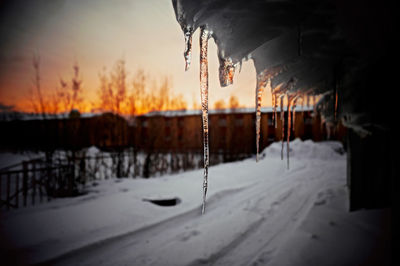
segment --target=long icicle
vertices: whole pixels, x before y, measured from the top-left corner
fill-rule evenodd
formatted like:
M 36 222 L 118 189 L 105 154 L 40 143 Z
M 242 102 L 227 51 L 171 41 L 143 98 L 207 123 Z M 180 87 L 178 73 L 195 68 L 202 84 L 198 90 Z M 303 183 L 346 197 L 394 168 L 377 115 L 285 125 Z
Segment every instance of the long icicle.
M 271 77 L 268 77 L 267 82 L 266 88 L 267 90 L 269 89 L 271 93 L 272 105 L 272 111 L 273 109 L 272 116 L 272 122 L 276 129 L 276 108 L 277 94 L 272 87 L 271 82 Z
M 335 97 L 334 112 L 334 120 L 337 121 L 337 117 L 338 103 L 338 93 L 336 90 Z
M 272 105 L 273 109 L 272 116 L 272 122 L 275 126 L 275 100 L 276 102 L 275 98 L 276 94 L 273 92 L 271 92 Z
M 277 92 L 274 92 L 275 103 L 273 104 L 275 104 L 274 107 L 274 124 L 276 130 L 277 128 L 277 110 L 278 100 L 278 96 L 280 97 Z
M 299 96 L 295 96 L 294 100 L 293 98 L 292 113 L 292 126 L 294 132 L 295 129 L 295 122 L 296 114 L 297 102 L 299 98 Z
M 285 94 L 282 94 L 280 98 L 280 113 L 281 123 L 282 141 L 281 156 L 281 160 L 283 160 L 283 156 L 284 140 L 284 129 L 285 125 L 284 104 L 284 98 Z
M 291 104 L 292 98 L 288 93 L 287 95 L 287 112 L 288 116 L 287 127 L 287 169 L 289 169 L 289 150 L 290 152 L 289 145 L 290 141 L 291 125 Z
M 260 76 L 261 74 L 257 76 L 256 95 L 256 148 L 257 152 L 256 157 L 256 162 L 260 161 L 259 160 L 259 149 L 260 133 L 261 113 L 262 96 L 263 90 L 263 83 Z
M 207 60 L 208 52 L 208 46 L 209 32 L 204 25 L 202 26 L 200 36 L 200 87 L 201 93 L 202 113 L 203 135 L 204 159 L 204 165 L 203 188 L 203 195 L 202 214 L 204 214 L 205 210 L 206 197 L 208 186 L 208 177 L 209 155 L 209 139 L 208 116 L 208 58 Z

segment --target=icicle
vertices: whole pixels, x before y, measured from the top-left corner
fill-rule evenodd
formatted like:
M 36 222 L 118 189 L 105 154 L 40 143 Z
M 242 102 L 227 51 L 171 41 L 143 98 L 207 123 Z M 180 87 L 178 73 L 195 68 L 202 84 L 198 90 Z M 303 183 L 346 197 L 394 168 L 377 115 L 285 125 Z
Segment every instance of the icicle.
M 283 107 L 284 109 L 284 96 L 285 96 L 284 94 L 280 96 L 280 113 L 281 123 L 282 141 L 281 156 L 281 160 L 283 160 L 283 156 L 284 140 L 284 129 L 285 123 L 284 112 Z
M 297 96 L 293 99 L 292 112 L 292 127 L 294 131 L 295 128 L 295 121 L 296 113 L 297 103 L 299 96 Z
M 268 88 L 271 92 L 271 96 L 273 109 L 273 113 L 272 120 L 275 125 L 275 112 L 276 98 L 276 94 L 275 94 L 271 84 L 271 76 L 269 75 L 270 76 L 266 76 L 266 90 L 268 90 Z
M 261 111 L 262 98 L 263 88 L 263 83 L 261 79 L 262 79 L 262 74 L 261 74 L 257 76 L 256 95 L 256 151 L 257 149 L 256 159 L 257 163 L 259 159 L 259 149 L 260 131 Z
M 224 58 L 221 56 L 219 56 L 219 64 L 220 62 L 219 71 L 219 75 L 220 83 L 221 87 L 225 87 L 232 84 L 235 71 L 235 66 L 233 63 L 231 58 Z
M 327 122 L 325 123 L 327 134 L 327 140 L 330 140 L 331 138 L 331 132 L 332 134 L 331 130 L 333 126 L 331 122 Z
M 281 95 L 276 92 L 274 92 L 275 98 L 274 112 L 275 128 L 276 130 L 277 128 L 277 113 L 278 101 L 278 97 L 281 97 Z
M 292 97 L 287 94 L 287 112 L 288 116 L 287 127 L 287 169 L 289 169 L 289 145 L 290 141 L 291 125 L 291 105 Z
M 191 27 L 186 27 L 184 31 L 185 45 L 184 55 L 185 61 L 185 71 L 187 71 L 189 69 L 191 61 L 192 40 L 192 37 L 193 31 Z
M 272 120 L 272 121 L 275 126 L 275 108 L 276 94 L 273 92 L 271 92 L 272 106 L 273 107 Z
M 203 135 L 204 159 L 204 169 L 203 190 L 203 194 L 202 215 L 205 211 L 205 205 L 206 197 L 208 186 L 208 177 L 209 155 L 209 147 L 208 108 L 208 53 L 208 47 L 209 31 L 202 25 L 200 36 L 200 83 L 201 97 L 202 113 Z
M 269 76 L 266 81 L 266 87 L 268 90 L 269 88 L 272 94 L 273 90 L 271 84 L 271 79 Z
M 334 114 L 334 120 L 337 121 L 337 115 L 338 99 L 338 92 L 336 91 L 335 95 L 335 99 Z

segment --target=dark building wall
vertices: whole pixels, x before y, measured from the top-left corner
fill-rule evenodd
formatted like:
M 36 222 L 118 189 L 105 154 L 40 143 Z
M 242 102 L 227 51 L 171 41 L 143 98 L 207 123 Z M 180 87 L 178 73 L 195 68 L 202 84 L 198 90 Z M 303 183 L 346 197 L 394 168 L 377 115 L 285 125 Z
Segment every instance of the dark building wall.
M 26 149 L 41 150 L 68 149 L 80 149 L 84 147 L 94 146 L 103 147 L 116 147 L 133 145 L 133 133 L 125 119 L 119 116 L 111 114 L 105 114 L 100 116 L 89 118 L 57 119 L 18 121 L 0 122 L 0 144 L 2 149 L 17 149 L 22 150 Z
M 389 206 L 392 204 L 395 193 L 395 181 L 399 174 L 394 170 L 396 169 L 394 160 L 396 151 L 393 145 L 395 138 L 393 134 L 389 131 L 375 130 L 372 135 L 361 136 L 349 128 L 347 137 L 348 141 L 347 168 L 347 183 L 349 190 L 350 203 L 349 210 L 356 210 L 366 208 L 380 208 Z
M 41 150 L 64 149 L 79 149 L 91 146 L 97 146 L 104 149 L 118 149 L 126 147 L 134 147 L 144 150 L 171 151 L 190 151 L 201 152 L 203 148 L 202 139 L 202 121 L 200 115 L 154 116 L 140 116 L 135 118 L 134 123 L 130 126 L 124 118 L 111 113 L 107 113 L 102 115 L 89 118 L 81 118 L 1 122 L 0 123 L 0 141 L 2 149 L 34 149 Z M 238 154 L 252 154 L 256 153 L 255 114 L 247 112 L 232 112 L 209 114 L 209 130 L 210 152 L 215 153 Z M 291 141 L 295 138 L 310 139 L 317 141 L 326 139 L 327 135 L 325 126 L 321 126 L 320 116 L 312 116 L 310 112 L 305 112 L 297 112 L 291 133 Z M 272 113 L 262 113 L 260 146 L 261 150 L 274 141 L 282 140 L 282 125 L 278 111 L 277 127 L 273 124 Z M 345 134 L 343 126 L 339 125 L 332 139 L 342 140 Z M 287 113 L 285 113 L 285 130 L 283 136 L 286 141 L 287 125 Z

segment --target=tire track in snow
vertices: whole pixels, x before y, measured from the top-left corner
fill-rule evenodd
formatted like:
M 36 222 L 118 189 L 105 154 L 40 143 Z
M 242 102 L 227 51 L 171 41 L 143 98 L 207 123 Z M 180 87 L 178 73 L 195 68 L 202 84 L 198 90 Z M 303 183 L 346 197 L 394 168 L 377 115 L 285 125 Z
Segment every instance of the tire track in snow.
M 250 206 L 245 207 L 246 211 L 257 214 L 260 217 L 254 223 L 250 224 L 245 232 L 239 234 L 230 242 L 216 252 L 211 254 L 209 257 L 194 260 L 189 265 L 238 265 L 237 258 L 225 263 L 224 264 L 223 259 L 236 252 L 243 244 L 245 240 L 250 238 L 255 235 L 258 235 L 259 228 L 264 225 L 276 211 L 276 207 L 289 198 L 293 193 L 295 185 L 300 180 L 294 180 L 290 179 L 291 174 L 277 183 L 272 184 L 268 184 L 268 187 L 258 186 L 256 187 L 257 191 L 256 193 L 246 193 L 250 195 L 250 198 L 259 198 Z M 290 183 L 293 187 L 289 186 Z M 267 202 L 264 200 L 270 200 Z
M 286 220 L 285 224 L 280 231 L 275 234 L 270 241 L 265 242 L 258 250 L 258 252 L 254 252 L 252 259 L 241 265 L 267 265 L 269 261 L 273 258 L 277 250 L 287 242 L 295 231 L 303 222 L 307 217 L 309 213 L 314 206 L 315 202 L 318 201 L 318 196 L 322 190 L 323 191 L 329 188 L 335 188 L 345 184 L 345 179 L 332 179 L 331 173 L 337 171 L 338 166 L 343 168 L 344 165 L 340 162 L 337 162 L 340 164 L 327 164 L 311 176 L 308 177 L 307 183 L 302 184 L 305 189 L 303 193 L 311 192 L 312 193 L 303 199 L 302 203 L 298 205 L 297 211 L 292 212 L 293 224 L 290 219 Z M 267 247 L 273 242 L 274 237 L 279 237 L 276 247 L 272 249 Z M 294 202 L 290 206 L 294 206 L 298 202 Z M 310 163 L 312 166 L 315 162 L 311 161 Z M 283 234 L 283 236 L 278 236 L 279 234 Z
M 126 246 L 138 244 L 136 243 L 136 239 L 140 239 L 140 236 L 150 232 L 153 234 L 161 229 L 165 231 L 165 227 L 171 227 L 177 224 L 200 217 L 201 211 L 199 205 L 194 208 L 172 217 L 127 233 L 108 238 L 67 252 L 61 255 L 46 261 L 37 263 L 36 265 L 44 266 L 51 265 L 92 265 L 84 263 L 84 257 L 90 258 L 91 257 L 100 254 L 97 252 L 105 251 L 110 248 L 113 249 L 118 246 Z M 226 197 L 228 197 L 248 188 L 244 187 L 242 188 L 236 188 L 224 190 L 211 195 L 208 200 L 208 205 L 212 205 L 209 208 L 216 203 Z M 127 241 L 129 245 L 125 245 Z
M 211 195 L 208 201 L 207 211 L 206 215 L 200 216 L 200 206 L 173 217 L 143 228 L 131 232 L 106 239 L 68 252 L 50 260 L 37 264 L 38 265 L 95 265 L 99 264 L 112 265 L 112 262 L 107 263 L 109 256 L 115 256 L 123 250 L 128 248 L 134 250 L 129 252 L 133 257 L 135 252 L 139 253 L 136 260 L 144 259 L 130 265 L 148 265 L 152 262 L 147 261 L 150 256 L 146 250 L 137 251 L 134 247 L 143 244 L 142 240 L 145 239 L 157 238 L 162 232 L 167 231 L 171 228 L 182 227 L 186 224 L 190 224 L 194 221 L 200 223 L 200 220 L 214 211 L 224 202 L 242 201 L 244 198 L 236 199 L 237 195 L 246 190 L 261 190 L 258 182 L 245 187 L 221 191 Z M 279 182 L 283 186 L 291 180 L 283 179 Z M 253 198 L 252 193 L 245 192 L 248 197 L 245 200 Z M 162 245 L 159 242 L 158 246 Z
M 275 252 L 307 214 L 311 207 L 318 188 L 326 182 L 327 176 L 321 171 L 315 173 L 311 176 L 302 176 L 302 171 L 307 168 L 302 163 L 296 169 L 285 173 L 282 177 L 254 183 L 245 187 L 226 190 L 210 195 L 207 205 L 206 215 L 200 216 L 200 205 L 195 208 L 167 219 L 125 234 L 109 238 L 69 252 L 39 265 L 205 265 L 245 265 L 260 262 L 257 257 L 273 256 Z M 231 219 L 248 219 L 237 228 L 229 228 L 229 234 L 219 235 L 218 230 L 234 226 L 229 223 Z M 208 228 L 204 226 L 214 215 L 218 216 Z M 269 262 L 264 259 L 263 263 Z
M 250 235 L 263 223 L 265 219 L 256 208 L 262 199 L 269 198 L 274 191 L 279 194 L 278 199 L 282 196 L 286 197 L 291 194 L 291 189 L 286 190 L 282 193 L 280 193 L 289 183 L 294 181 L 287 178 L 283 178 L 273 185 L 256 183 L 242 191 L 230 196 L 219 202 L 215 205 L 209 206 L 206 215 L 200 218 L 206 220 L 208 215 L 212 216 L 217 214 L 221 219 L 217 226 L 213 225 L 213 229 L 216 234 L 221 234 L 218 229 L 228 225 L 231 219 L 237 220 L 243 216 L 243 212 L 236 213 L 236 216 L 230 217 L 229 214 L 231 208 L 238 209 L 242 208 L 250 218 L 251 222 L 246 222 L 244 226 L 238 229 L 240 231 L 233 233 L 231 230 L 228 235 L 223 236 L 219 235 L 218 240 L 223 240 L 221 244 L 212 237 L 213 233 L 211 233 L 211 237 L 207 236 L 202 240 L 209 248 L 202 252 L 198 252 L 191 257 L 184 261 L 165 263 L 166 259 L 168 262 L 167 253 L 148 264 L 155 265 L 209 265 L 214 263 L 218 258 L 228 254 L 245 239 Z M 221 211 L 219 207 L 225 205 L 225 213 L 212 213 L 215 211 Z M 255 202 L 253 198 L 258 198 Z
M 276 196 L 272 196 L 273 201 L 269 204 L 270 208 L 264 208 L 264 215 L 260 221 L 255 227 L 248 230 L 247 234 L 236 239 L 225 248 L 212 255 L 206 260 L 197 260 L 189 265 L 257 265 L 258 263 L 265 264 L 269 262 L 266 260 L 257 260 L 261 254 L 266 254 L 271 257 L 279 247 L 301 223 L 312 207 L 314 201 L 318 193 L 317 188 L 322 186 L 325 180 L 317 177 L 323 176 L 324 172 L 316 172 L 313 176 L 291 180 L 290 186 L 291 188 Z M 255 206 L 260 211 L 260 206 L 266 205 L 264 201 L 265 197 L 261 197 Z M 286 182 L 272 188 L 276 191 L 280 191 L 281 186 L 287 185 Z M 292 196 L 302 187 L 303 195 Z M 319 178 L 319 182 L 314 181 Z M 263 235 L 263 239 L 258 238 Z M 314 193 L 307 194 L 310 191 Z M 229 255 L 236 254 L 232 257 Z M 301 176 L 297 171 L 297 175 Z M 301 167 L 299 170 L 305 168 Z

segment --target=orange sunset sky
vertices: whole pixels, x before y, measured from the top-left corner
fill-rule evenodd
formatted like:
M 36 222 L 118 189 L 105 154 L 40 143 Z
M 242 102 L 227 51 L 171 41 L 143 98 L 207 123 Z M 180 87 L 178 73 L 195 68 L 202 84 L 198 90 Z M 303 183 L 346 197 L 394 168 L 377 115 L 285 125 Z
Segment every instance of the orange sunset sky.
M 87 113 L 99 100 L 99 73 L 105 66 L 108 70 L 121 58 L 125 60 L 128 73 L 128 86 L 131 75 L 141 68 L 152 77 L 167 76 L 171 79 L 173 94 L 183 94 L 190 110 L 194 101 L 200 103 L 199 82 L 199 30 L 193 35 L 192 65 L 188 72 L 184 72 L 184 36 L 176 20 L 171 0 L 151 0 L 147 1 L 135 0 L 103 0 L 89 1 L 57 0 L 47 1 L 43 0 L 29 1 L 15 0 L 0 2 L 0 106 L 13 106 L 15 110 L 32 111 L 29 92 L 33 85 L 34 72 L 32 65 L 32 57 L 36 53 L 40 58 L 43 94 L 50 93 L 58 85 L 61 77 L 68 79 L 73 75 L 72 66 L 77 61 L 80 66 L 86 110 L 80 110 Z M 210 108 L 219 100 L 224 99 L 226 103 L 231 95 L 238 96 L 241 106 L 254 107 L 256 74 L 252 61 L 244 62 L 241 73 L 237 70 L 233 85 L 225 88 L 219 87 L 217 48 L 213 40 L 209 40 Z M 264 105 L 270 105 L 270 95 L 266 93 Z

